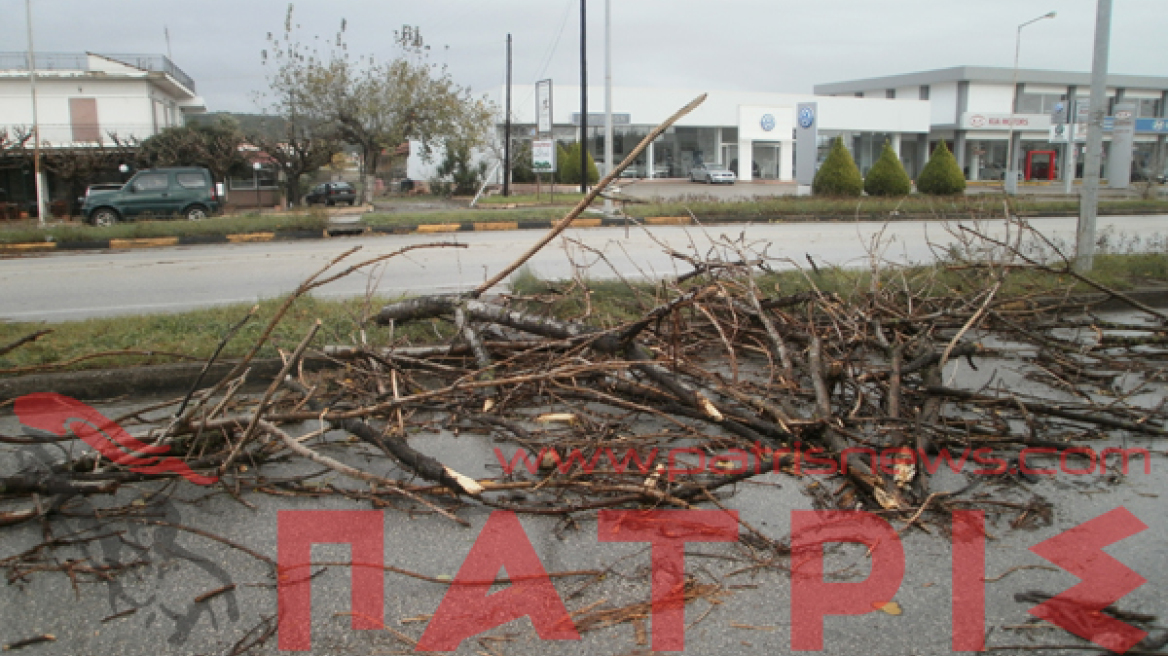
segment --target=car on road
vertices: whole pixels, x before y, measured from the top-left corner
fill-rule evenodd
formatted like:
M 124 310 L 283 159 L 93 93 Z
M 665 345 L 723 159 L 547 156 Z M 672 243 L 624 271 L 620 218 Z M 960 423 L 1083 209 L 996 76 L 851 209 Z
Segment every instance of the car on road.
M 691 169 L 689 178 L 691 182 L 704 182 L 708 184 L 733 184 L 737 178 L 735 174 L 723 165 L 715 163 L 703 163 L 695 166 Z
M 356 200 L 356 193 L 354 188 L 349 182 L 330 182 L 316 185 L 304 199 L 307 205 L 320 204 L 331 206 L 342 204 L 354 205 Z
M 138 172 L 123 186 L 108 190 L 90 189 L 83 201 L 81 211 L 84 221 L 96 226 L 111 226 L 118 222 L 138 217 L 157 217 L 161 218 L 177 216 L 192 220 L 199 220 L 217 213 L 221 208 L 222 201 L 208 169 L 193 167 L 175 167 L 143 170 Z

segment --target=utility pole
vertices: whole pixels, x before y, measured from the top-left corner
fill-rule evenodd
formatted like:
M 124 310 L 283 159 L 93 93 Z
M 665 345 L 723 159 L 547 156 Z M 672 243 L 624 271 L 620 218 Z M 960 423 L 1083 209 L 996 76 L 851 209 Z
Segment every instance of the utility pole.
M 1106 81 L 1108 65 L 1112 0 L 1097 0 L 1097 13 L 1091 82 L 1090 105 L 1087 133 L 1087 140 L 1079 218 L 1077 226 L 1075 270 L 1081 273 L 1090 272 L 1093 267 L 1098 199 L 1103 145 L 1103 127 L 1106 103 Z
M 512 86 L 512 36 L 509 32 L 507 36 L 507 57 L 505 118 L 503 188 L 503 197 L 510 197 L 511 165 L 511 108 Z
M 605 128 L 605 159 L 607 172 L 611 172 L 615 166 L 614 161 L 613 128 L 612 97 L 611 35 L 611 0 L 605 0 L 605 117 L 606 121 Z M 605 216 L 611 216 L 614 211 L 612 198 L 605 198 L 604 209 Z
M 587 74 L 586 0 L 581 0 L 580 9 L 580 37 L 581 101 L 580 124 L 581 134 L 580 140 L 581 150 L 581 173 L 580 190 L 581 194 L 587 194 L 588 176 L 588 114 L 587 91 L 588 87 Z
M 45 220 L 46 208 L 41 172 L 40 140 L 36 86 L 36 71 L 35 50 L 33 36 L 31 0 L 26 0 L 29 76 L 32 101 L 34 152 L 34 187 L 36 198 L 38 226 L 44 228 L 46 224 Z

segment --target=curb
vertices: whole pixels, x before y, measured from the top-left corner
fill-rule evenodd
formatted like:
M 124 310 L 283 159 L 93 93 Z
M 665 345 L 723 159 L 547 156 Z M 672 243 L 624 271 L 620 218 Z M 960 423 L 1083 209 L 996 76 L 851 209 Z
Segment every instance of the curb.
M 532 230 L 548 230 L 557 222 L 550 220 L 442 223 L 407 226 L 376 226 L 332 224 L 321 230 L 305 230 L 271 231 L 222 235 L 192 235 L 152 238 L 116 239 L 75 242 L 40 242 L 0 244 L 0 256 L 14 256 L 55 251 L 105 250 L 126 250 L 165 247 L 233 243 L 253 243 L 307 239 L 324 239 L 343 236 L 425 234 L 460 232 Z M 894 216 L 873 213 L 864 215 L 795 215 L 709 216 L 701 220 L 701 225 L 716 225 L 875 221 L 915 221 L 938 220 L 936 215 L 899 214 Z M 658 226 L 681 226 L 699 224 L 690 216 L 661 217 L 581 217 L 572 222 L 572 228 L 632 227 L 640 224 Z M 1133 210 L 1118 212 L 1100 212 L 1098 216 L 1158 216 L 1166 212 L 1156 210 Z M 1038 212 L 1019 212 L 1020 217 L 1078 217 L 1077 212 L 1067 211 Z

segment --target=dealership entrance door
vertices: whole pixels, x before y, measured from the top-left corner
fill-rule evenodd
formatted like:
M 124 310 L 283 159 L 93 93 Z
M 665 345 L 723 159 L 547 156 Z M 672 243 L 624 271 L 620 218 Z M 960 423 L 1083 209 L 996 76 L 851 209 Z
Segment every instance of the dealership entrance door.
M 765 142 L 755 141 L 752 149 L 754 166 L 752 170 L 756 178 L 760 179 L 777 180 L 780 176 L 781 150 L 782 146 L 781 142 Z

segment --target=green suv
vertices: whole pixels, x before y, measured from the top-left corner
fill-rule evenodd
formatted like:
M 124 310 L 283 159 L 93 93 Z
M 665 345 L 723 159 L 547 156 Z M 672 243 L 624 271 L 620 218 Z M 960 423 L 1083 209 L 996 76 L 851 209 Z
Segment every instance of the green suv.
M 211 175 L 207 168 L 161 168 L 138 171 L 119 191 L 94 191 L 85 198 L 81 211 L 84 221 L 96 226 L 109 226 L 121 221 L 140 216 L 165 217 L 180 216 L 190 220 L 200 220 L 218 212 L 222 203 Z

